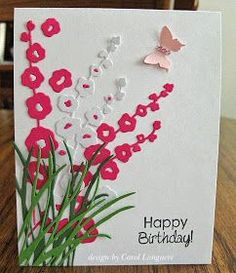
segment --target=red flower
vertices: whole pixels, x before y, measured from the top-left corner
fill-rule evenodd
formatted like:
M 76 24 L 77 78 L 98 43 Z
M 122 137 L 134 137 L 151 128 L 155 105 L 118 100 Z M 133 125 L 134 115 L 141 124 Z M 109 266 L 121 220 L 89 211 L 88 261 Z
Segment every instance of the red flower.
M 55 71 L 54 71 L 50 79 L 49 78 L 49 83 L 53 90 L 58 93 L 62 91 L 62 90 L 71 86 L 72 84 L 72 78 L 71 80 L 72 75 L 71 74 L 68 70 L 64 69 L 60 69 Z M 63 80 L 62 82 L 60 81 Z M 62 83 L 59 83 L 60 82 Z
M 143 117 L 147 115 L 147 110 L 145 105 L 140 105 L 142 104 L 138 105 L 136 111 L 135 115 L 137 115 L 141 117 Z
M 63 229 L 69 222 L 68 218 L 63 218 L 63 219 L 59 221 L 58 227 L 57 229 L 57 233 Z M 52 221 L 51 217 L 50 219 L 49 217 L 46 222 L 46 226 L 48 226 Z M 48 233 L 52 233 L 54 229 L 53 225 L 48 231 Z
M 45 119 L 46 116 L 52 111 L 52 107 L 50 99 L 51 98 L 43 93 L 36 93 L 31 97 L 26 100 L 26 104 L 28 108 L 28 113 L 30 117 L 35 119 L 40 120 Z
M 60 25 L 58 21 L 54 18 L 49 18 L 41 25 L 41 29 L 44 35 L 48 37 L 52 37 L 54 35 L 59 33 L 61 29 L 60 30 Z
M 156 120 L 158 121 L 154 121 L 153 126 L 154 131 L 155 130 L 159 130 L 161 127 L 161 121 Z
M 115 161 L 109 160 L 111 161 L 109 161 L 102 167 L 101 172 L 101 177 L 105 180 L 115 180 L 117 177 L 119 173 L 119 169 Z
M 125 115 L 124 113 L 118 122 L 120 129 L 121 132 L 131 132 L 135 129 L 136 125 L 136 119 L 128 114 L 129 113 L 125 113 Z
M 48 177 L 47 172 L 47 170 L 44 165 L 40 164 L 39 168 L 39 172 L 36 186 L 37 190 L 41 189 L 44 185 L 46 182 Z M 29 163 L 29 165 L 28 169 L 30 178 L 29 181 L 31 184 L 34 181 L 37 169 L 37 161 L 33 161 Z
M 105 123 L 103 123 L 98 127 L 97 132 L 97 134 L 98 138 L 104 142 L 105 143 L 106 143 L 110 142 L 114 140 L 116 136 L 115 129 L 111 126 Z
M 92 179 L 93 177 L 92 173 L 89 171 L 88 171 L 84 178 L 83 183 L 84 181 L 85 186 L 89 186 L 88 185 Z M 76 172 L 80 172 L 82 176 L 83 170 L 84 172 L 85 166 L 83 165 L 73 165 L 73 171 Z
M 92 165 L 96 165 L 99 164 L 109 157 L 111 153 L 108 149 L 104 148 L 99 151 L 99 152 L 96 156 L 92 164 Z M 97 145 L 91 145 L 85 149 L 84 154 L 84 155 L 87 160 L 91 160 L 91 159 L 95 153 L 100 147 L 101 145 L 99 144 L 95 144 Z
M 78 238 L 82 238 L 84 236 L 85 232 L 86 232 L 90 229 L 95 225 L 95 222 L 92 218 L 88 223 L 83 226 L 83 232 L 82 230 L 77 234 Z M 88 235 L 91 235 L 91 237 L 86 239 L 84 239 L 80 242 L 84 244 L 85 243 L 91 243 L 95 241 L 97 237 L 98 233 L 98 229 L 96 228 L 93 229 L 93 230 L 88 233 Z M 81 224 L 83 225 L 83 224 L 87 219 L 88 218 L 84 218 Z
M 167 92 L 172 92 L 174 87 L 174 84 L 170 84 L 168 83 L 163 86 Z
M 56 141 L 54 133 L 50 130 L 46 128 L 40 126 L 38 127 L 32 128 L 30 133 L 26 139 L 25 142 L 26 146 L 29 152 L 32 148 L 32 155 L 35 157 L 39 156 L 38 155 L 39 147 L 41 147 L 41 154 L 42 158 L 48 158 L 49 156 L 49 152 L 51 151 L 51 147 L 50 138 L 54 144 L 55 149 L 59 148 L 58 147 L 58 142 Z
M 116 155 L 117 159 L 125 163 L 128 162 L 129 159 L 132 155 L 131 148 L 129 144 L 125 143 L 124 144 L 116 147 L 115 148 L 114 150 Z
M 156 135 L 153 133 L 148 136 L 148 140 L 151 142 L 153 142 L 157 139 L 157 135 Z
M 20 40 L 24 42 L 28 42 L 30 38 L 29 34 L 25 32 L 22 32 L 20 36 Z
M 149 105 L 149 106 L 151 110 L 152 111 L 156 111 L 160 109 L 159 104 L 155 102 L 151 102 Z
M 155 93 L 151 93 L 153 94 L 150 94 L 148 98 L 151 100 L 156 101 L 158 100 L 158 95 Z
M 136 136 L 138 143 L 144 143 L 145 141 L 145 136 L 142 134 L 140 134 Z
M 28 21 L 26 24 L 26 28 L 30 31 L 34 30 L 35 26 L 35 25 L 32 20 Z
M 40 71 L 38 67 L 32 66 L 33 67 L 26 68 L 22 75 L 21 76 L 22 85 L 29 87 L 30 89 L 34 89 L 39 88 L 41 84 L 44 80 L 44 77 Z
M 26 55 L 27 59 L 31 62 L 36 63 L 44 59 L 45 57 L 45 50 L 40 44 L 36 43 L 32 44 L 26 51 Z

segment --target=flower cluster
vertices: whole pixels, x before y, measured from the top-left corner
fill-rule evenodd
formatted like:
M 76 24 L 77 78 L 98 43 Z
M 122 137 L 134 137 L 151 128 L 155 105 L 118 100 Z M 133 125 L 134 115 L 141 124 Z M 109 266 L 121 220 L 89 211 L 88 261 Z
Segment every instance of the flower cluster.
M 147 104 L 141 104 L 137 105 L 136 109 L 134 114 L 124 113 L 118 121 L 118 128 L 116 129 L 112 126 L 106 123 L 102 123 L 97 129 L 97 136 L 99 140 L 107 145 L 115 140 L 118 133 L 125 133 L 134 132 L 136 128 L 138 118 L 143 118 L 147 116 L 149 110 L 154 112 L 160 110 L 159 104 L 159 100 L 166 97 L 173 91 L 174 85 L 166 83 L 163 87 L 164 88 L 159 94 L 155 93 L 150 94 L 149 97 L 150 102 Z M 146 136 L 142 133 L 136 135 L 136 140 L 133 144 L 124 143 L 115 147 L 114 150 L 114 158 L 107 162 L 101 171 L 101 177 L 106 180 L 116 180 L 119 173 L 119 168 L 116 161 L 119 161 L 125 163 L 129 161 L 133 154 L 142 150 L 141 145 L 148 141 L 153 143 L 157 138 L 157 132 L 161 127 L 161 121 L 157 120 L 152 123 L 152 129 L 150 133 Z M 88 161 L 101 144 L 92 145 L 85 149 L 84 154 L 85 157 Z M 106 147 L 101 150 L 99 155 L 103 160 L 111 155 L 111 151 Z M 99 164 L 99 160 L 95 164 Z

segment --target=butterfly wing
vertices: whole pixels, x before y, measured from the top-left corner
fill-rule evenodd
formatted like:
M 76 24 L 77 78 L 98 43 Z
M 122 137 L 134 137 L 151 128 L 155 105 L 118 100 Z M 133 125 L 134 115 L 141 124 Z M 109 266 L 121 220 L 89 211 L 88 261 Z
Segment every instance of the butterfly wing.
M 171 64 L 168 58 L 162 53 L 157 50 L 156 50 L 150 54 L 149 55 L 145 57 L 144 62 L 145 63 L 147 64 L 158 65 L 158 67 L 165 69 L 168 71 L 170 67 Z
M 178 39 L 173 39 L 172 33 L 171 32 L 167 26 L 164 26 L 162 29 L 160 37 L 160 45 L 165 48 L 173 52 L 177 52 L 185 45 L 180 42 L 179 43 Z
M 144 58 L 144 63 L 146 64 L 150 64 L 154 65 L 158 64 L 159 60 L 158 52 L 157 50 L 148 55 Z

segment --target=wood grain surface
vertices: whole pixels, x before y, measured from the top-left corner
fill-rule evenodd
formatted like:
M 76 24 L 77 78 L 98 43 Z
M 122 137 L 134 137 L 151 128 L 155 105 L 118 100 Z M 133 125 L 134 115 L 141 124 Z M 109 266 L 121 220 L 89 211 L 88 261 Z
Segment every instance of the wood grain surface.
M 16 226 L 15 192 L 14 181 L 14 156 L 12 147 L 13 135 L 13 113 L 8 110 L 0 110 L 0 205 L 0 273 L 33 273 L 40 272 L 44 273 L 55 272 L 61 273 L 64 272 L 71 273 L 75 272 L 86 273 L 178 273 L 236 273 L 236 167 L 236 120 L 232 120 L 223 118 L 221 124 L 220 153 L 218 182 L 217 203 L 215 226 L 214 239 L 213 261 L 212 265 L 178 265 L 166 266 L 162 265 L 158 266 L 120 266 L 59 268 L 19 268 L 17 264 L 17 249 Z

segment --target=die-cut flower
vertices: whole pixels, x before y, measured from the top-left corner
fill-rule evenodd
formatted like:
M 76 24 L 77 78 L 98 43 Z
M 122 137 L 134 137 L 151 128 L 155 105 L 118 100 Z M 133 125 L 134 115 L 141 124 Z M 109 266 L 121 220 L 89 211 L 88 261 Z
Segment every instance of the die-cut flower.
M 95 90 L 95 85 L 93 80 L 92 79 L 88 79 L 84 77 L 80 77 L 78 80 L 78 82 L 75 88 L 75 89 L 79 94 L 82 97 L 86 97 L 93 94 Z
M 85 116 L 89 124 L 93 126 L 98 127 L 100 125 L 104 118 L 104 115 L 102 113 L 100 108 L 98 107 L 93 107 L 92 109 L 88 110 L 85 114 Z
M 144 143 L 145 141 L 145 136 L 142 134 L 140 134 L 136 136 L 138 143 Z
M 126 113 L 122 115 L 122 116 L 118 122 L 120 131 L 123 132 L 131 132 L 135 129 L 136 125 L 136 119 L 128 114 L 129 113 Z
M 41 84 L 44 80 L 44 76 L 43 75 L 40 71 L 38 67 L 32 66 L 27 68 L 26 68 L 22 75 L 21 76 L 22 85 L 29 87 L 31 89 L 35 89 L 39 88 Z
M 83 244 L 87 243 L 91 243 L 95 241 L 97 237 L 98 233 L 98 229 L 96 228 L 93 229 L 92 228 L 95 224 L 95 222 L 92 218 L 88 223 L 84 225 L 82 231 L 81 229 L 77 235 L 78 238 L 82 238 L 84 236 L 85 232 L 86 232 L 91 229 L 92 229 L 88 234 L 88 236 L 90 235 L 91 237 L 84 239 L 80 242 Z M 84 218 L 81 224 L 82 226 L 87 220 L 87 218 Z
M 30 117 L 35 119 L 40 120 L 45 119 L 47 115 L 49 115 L 52 110 L 52 106 L 51 104 L 50 97 L 46 95 L 43 93 L 37 93 L 35 94 L 26 100 L 26 104 L 28 108 L 28 113 Z
M 112 94 L 108 94 L 110 95 L 104 97 L 105 102 L 110 105 L 111 104 L 112 104 L 114 100 L 114 96 Z
M 105 123 L 103 123 L 98 127 L 97 132 L 97 134 L 98 138 L 104 142 L 105 143 L 106 143 L 110 142 L 114 140 L 116 136 L 115 129 L 111 126 Z
M 88 170 L 85 176 L 83 181 L 85 186 L 88 186 L 91 181 L 93 177 L 92 173 L 89 171 Z M 82 174 L 85 169 L 85 166 L 83 165 L 73 165 L 73 170 L 74 172 L 78 172 Z
M 72 76 L 70 72 L 66 69 L 58 69 L 60 70 L 55 70 L 52 74 L 51 78 L 49 79 L 49 83 L 52 88 L 56 93 L 60 93 L 62 91 L 66 88 L 70 87 L 72 84 Z
M 45 57 L 45 50 L 40 44 L 36 43 L 32 44 L 26 51 L 26 56 L 29 61 L 33 63 L 36 63 L 44 59 Z
M 77 109 L 78 105 L 78 101 L 72 96 L 61 95 L 58 99 L 58 106 L 60 110 L 64 112 L 70 113 L 74 112 Z
M 22 32 L 20 36 L 20 40 L 24 42 L 28 42 L 30 39 L 30 37 L 28 33 L 26 32 Z
M 78 195 L 78 197 L 76 199 L 75 212 L 78 213 L 81 209 L 85 200 L 85 197 L 81 195 Z
M 138 104 L 140 105 L 137 106 L 136 113 L 135 114 L 141 117 L 143 117 L 147 115 L 147 110 L 145 105 Z
M 49 18 L 41 25 L 41 29 L 44 35 L 48 37 L 52 37 L 54 35 L 59 33 L 61 29 L 60 30 L 60 25 L 58 21 L 54 18 Z
M 106 148 L 102 148 L 97 154 L 95 158 L 92 163 L 92 165 L 97 165 L 101 163 L 111 155 L 111 151 Z M 86 148 L 84 152 L 84 155 L 87 160 L 91 160 L 94 155 L 98 150 L 101 146 L 101 144 L 95 144 L 97 145 L 92 145 Z
M 157 139 L 157 135 L 153 133 L 148 136 L 148 140 L 151 142 L 153 142 Z
M 73 137 L 80 129 L 80 123 L 81 123 L 80 119 L 78 119 L 70 117 L 65 117 L 61 119 L 56 123 L 56 130 L 57 134 L 65 139 L 69 139 Z
M 96 133 L 91 127 L 87 126 L 86 127 L 80 128 L 76 133 L 76 141 L 81 144 L 85 148 L 93 144 L 96 144 L 97 142 Z
M 174 84 L 170 84 L 168 83 L 163 86 L 166 90 L 168 92 L 172 92 L 174 88 Z
M 58 142 L 56 141 L 54 133 L 50 130 L 41 126 L 38 127 L 32 128 L 30 133 L 26 139 L 25 142 L 26 146 L 29 152 L 32 148 L 32 156 L 36 157 L 38 156 L 39 148 L 40 146 L 41 150 L 41 154 L 42 158 L 47 158 L 49 157 L 49 153 L 51 150 L 51 145 L 50 138 L 54 144 L 55 150 L 58 148 Z
M 92 65 L 90 68 L 90 72 L 92 76 L 97 77 L 98 77 L 102 75 L 102 69 L 98 66 Z
M 161 127 L 161 121 L 157 120 L 158 121 L 154 121 L 153 126 L 154 131 L 155 130 L 159 130 Z
M 123 144 L 118 146 L 114 149 L 116 156 L 117 159 L 125 163 L 128 162 L 128 161 L 132 155 L 131 148 L 129 144 L 125 143 Z
M 47 170 L 45 166 L 41 164 L 40 163 L 39 169 L 38 178 L 36 182 L 36 189 L 38 190 L 42 188 L 46 182 L 48 177 Z M 31 161 L 29 164 L 28 169 L 30 178 L 29 181 L 31 183 L 33 183 L 36 175 L 37 169 L 37 161 Z
M 151 110 L 152 111 L 156 111 L 160 109 L 160 107 L 158 103 L 154 101 L 150 103 L 149 106 Z
M 31 31 L 35 29 L 35 25 L 33 21 L 31 20 L 29 20 L 26 24 L 26 28 L 30 31 Z
M 119 173 L 119 169 L 115 161 L 111 160 L 110 160 L 102 167 L 101 172 L 101 177 L 105 180 L 116 180 L 117 177 Z

